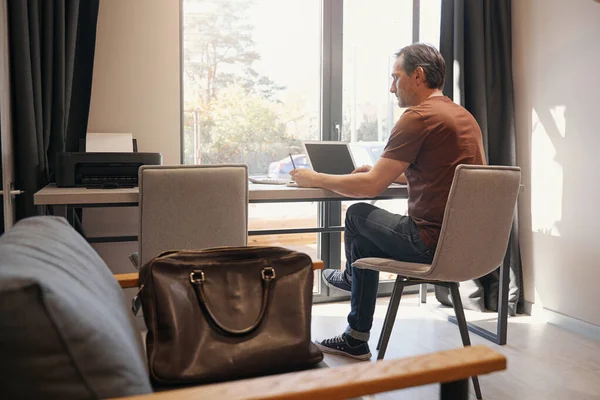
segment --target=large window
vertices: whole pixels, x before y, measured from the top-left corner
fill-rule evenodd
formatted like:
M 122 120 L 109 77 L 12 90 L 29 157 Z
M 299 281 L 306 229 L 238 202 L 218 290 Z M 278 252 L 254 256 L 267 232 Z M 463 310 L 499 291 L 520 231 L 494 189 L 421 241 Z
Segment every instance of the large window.
M 437 46 L 439 39 L 440 0 L 183 0 L 183 106 L 182 161 L 188 164 L 247 163 L 251 175 L 285 178 L 292 167 L 288 154 L 293 154 L 297 166 L 308 166 L 301 144 L 302 140 L 340 140 L 352 143 L 352 151 L 359 164 L 373 164 L 383 149 L 391 128 L 402 112 L 389 92 L 394 51 L 420 38 Z M 324 205 L 313 203 L 250 205 L 249 226 L 250 230 L 316 227 L 323 224 L 339 225 L 350 202 Z M 342 233 L 309 233 L 290 235 L 259 235 L 250 237 L 250 244 L 270 244 L 298 248 L 327 260 L 327 267 L 340 268 L 344 263 Z M 397 212 L 405 211 L 405 201 L 383 201 L 376 204 Z
M 288 171 L 289 152 L 297 153 L 301 151 L 301 140 L 318 140 L 320 135 L 319 117 L 320 109 L 321 6 L 319 0 L 286 1 L 278 0 L 184 0 L 184 163 L 248 163 L 250 175 L 267 175 L 270 169 L 282 174 Z

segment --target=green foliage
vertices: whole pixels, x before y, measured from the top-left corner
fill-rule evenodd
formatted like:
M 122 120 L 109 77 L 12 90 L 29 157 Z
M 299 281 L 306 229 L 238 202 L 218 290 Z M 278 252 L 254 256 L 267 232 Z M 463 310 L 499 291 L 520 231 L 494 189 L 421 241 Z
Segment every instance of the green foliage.
M 357 129 L 356 132 L 356 137 L 355 141 L 361 142 L 366 141 L 378 141 L 378 122 L 376 118 L 365 118 Z M 346 112 L 344 116 L 342 124 L 342 141 L 352 141 L 351 132 L 351 121 L 349 116 L 350 112 Z
M 254 62 L 260 60 L 260 54 L 255 51 L 255 43 L 252 37 L 254 27 L 247 23 L 245 16 L 252 4 L 249 0 L 221 0 L 212 2 L 185 0 L 190 9 L 194 5 L 201 6 L 198 12 L 187 12 L 184 20 L 185 46 L 184 60 L 185 79 L 197 94 L 197 98 L 191 98 L 189 107 L 207 105 L 212 101 L 220 90 L 235 82 L 248 91 L 264 98 L 272 99 L 273 95 L 284 88 L 265 76 L 261 76 L 253 67 Z
M 357 141 L 378 141 L 378 120 L 371 120 L 367 119 L 362 122 L 360 126 L 357 130 Z
M 215 123 L 211 130 L 210 142 L 202 147 L 202 162 L 221 162 L 225 163 L 248 162 L 251 173 L 265 173 L 269 163 L 285 156 L 291 145 L 299 143 L 286 135 L 285 124 L 281 123 L 279 105 L 254 94 L 246 92 L 244 88 L 238 85 L 231 85 L 219 92 L 212 105 L 211 119 Z
M 185 6 L 191 11 L 186 13 L 184 20 L 184 81 L 186 98 L 184 119 L 185 129 L 185 162 L 218 163 L 243 162 L 248 163 L 251 173 L 265 173 L 269 162 L 284 156 L 291 145 L 297 145 L 297 141 L 287 136 L 285 124 L 282 120 L 283 107 L 275 98 L 277 93 L 286 88 L 261 75 L 253 67 L 253 63 L 260 60 L 260 54 L 255 51 L 255 43 L 252 37 L 253 26 L 248 23 L 245 17 L 253 2 L 246 0 L 221 0 L 214 2 L 185 0 Z M 192 154 L 195 134 L 200 154 Z

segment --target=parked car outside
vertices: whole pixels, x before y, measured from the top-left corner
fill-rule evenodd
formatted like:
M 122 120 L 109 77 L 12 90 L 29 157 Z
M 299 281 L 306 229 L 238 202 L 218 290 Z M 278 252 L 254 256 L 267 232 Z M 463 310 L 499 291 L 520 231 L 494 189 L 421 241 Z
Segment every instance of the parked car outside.
M 290 179 L 290 175 L 289 172 L 295 168 L 293 166 L 289 156 L 278 161 L 270 162 L 268 172 L 268 177 L 274 179 Z M 306 154 L 297 154 L 292 156 L 296 168 L 310 168 Z
M 350 148 L 354 161 L 356 167 L 359 167 L 363 165 L 368 165 L 373 166 L 383 152 L 386 142 L 354 142 L 349 144 Z

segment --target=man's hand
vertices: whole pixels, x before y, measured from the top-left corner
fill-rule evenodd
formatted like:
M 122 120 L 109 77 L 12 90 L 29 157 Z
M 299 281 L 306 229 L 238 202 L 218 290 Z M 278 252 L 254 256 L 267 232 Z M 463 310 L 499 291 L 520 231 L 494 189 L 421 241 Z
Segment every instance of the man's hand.
M 365 173 L 369 172 L 372 168 L 372 166 L 368 165 L 363 165 L 357 168 L 353 171 L 352 170 L 352 174 L 359 173 Z
M 289 172 L 292 178 L 299 186 L 304 187 L 317 187 L 316 180 L 318 173 L 311 169 L 303 168 L 295 169 Z

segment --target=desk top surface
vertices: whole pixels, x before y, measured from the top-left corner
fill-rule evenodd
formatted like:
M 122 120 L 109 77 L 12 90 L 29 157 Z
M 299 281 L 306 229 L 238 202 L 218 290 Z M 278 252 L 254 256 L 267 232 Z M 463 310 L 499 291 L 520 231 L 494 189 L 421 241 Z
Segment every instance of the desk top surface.
M 59 188 L 54 184 L 50 184 L 34 194 L 34 205 L 90 205 L 138 203 L 139 187 L 122 189 L 90 189 L 77 187 L 67 188 Z M 289 187 L 281 185 L 270 185 L 249 183 L 249 203 L 288 202 L 300 202 L 330 200 L 367 200 L 346 197 L 324 189 L 312 188 Z M 408 194 L 406 186 L 393 184 L 378 196 L 372 199 L 407 198 Z

